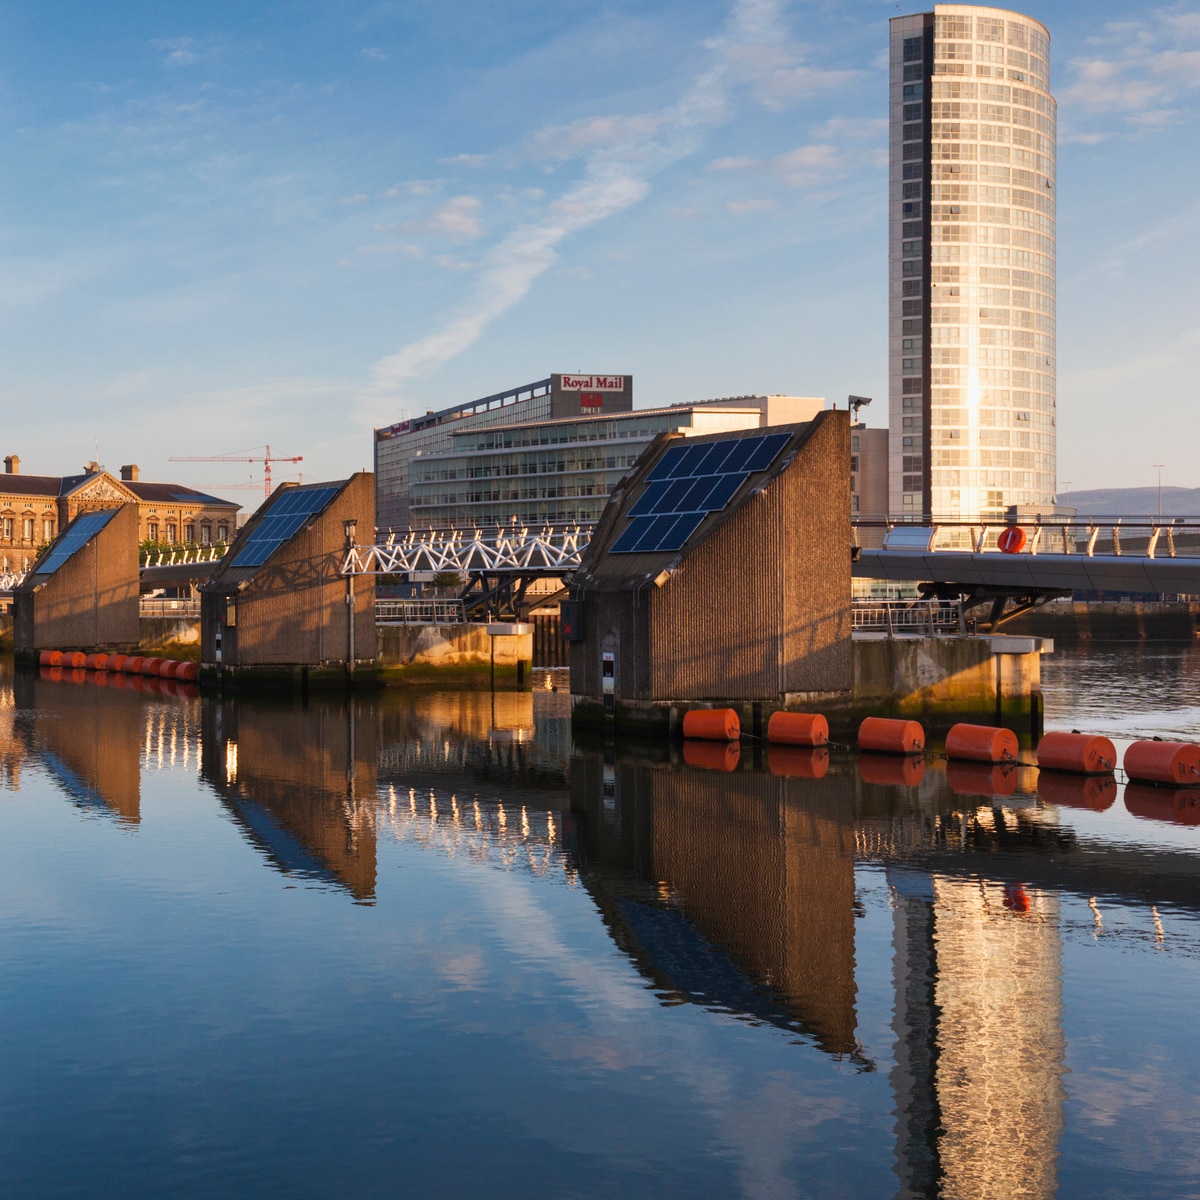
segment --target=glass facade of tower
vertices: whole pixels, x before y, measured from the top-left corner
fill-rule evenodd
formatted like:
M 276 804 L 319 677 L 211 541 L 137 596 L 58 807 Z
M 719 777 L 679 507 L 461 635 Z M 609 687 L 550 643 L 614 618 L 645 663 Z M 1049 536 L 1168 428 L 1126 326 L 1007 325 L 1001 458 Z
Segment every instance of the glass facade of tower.
M 889 507 L 894 514 L 969 519 L 1002 513 L 1011 506 L 1050 507 L 1056 491 L 1055 400 L 1055 202 L 1056 104 L 1049 91 L 1048 32 L 1037 20 L 1005 10 L 964 5 L 939 5 L 931 12 L 891 20 L 889 235 Z

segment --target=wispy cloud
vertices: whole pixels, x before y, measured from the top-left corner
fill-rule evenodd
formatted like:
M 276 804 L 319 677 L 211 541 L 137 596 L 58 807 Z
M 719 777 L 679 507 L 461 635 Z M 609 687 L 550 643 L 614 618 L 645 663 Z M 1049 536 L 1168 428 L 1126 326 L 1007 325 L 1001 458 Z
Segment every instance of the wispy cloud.
M 720 158 L 709 164 L 710 170 L 729 173 L 739 172 L 773 176 L 789 186 L 802 188 L 829 181 L 843 174 L 857 159 L 831 145 L 816 143 L 799 147 L 769 159 L 761 160 L 745 157 L 732 157 Z
M 445 236 L 455 240 L 476 240 L 484 234 L 480 219 L 482 203 L 476 196 L 462 195 L 447 200 L 435 210 L 428 220 L 409 226 L 437 235 Z
M 201 56 L 195 39 L 191 37 L 181 37 L 170 39 L 154 39 L 149 43 L 152 48 L 161 55 L 162 63 L 173 66 L 188 65 L 198 62 Z
M 1185 13 L 1158 9 L 1137 20 L 1110 24 L 1089 41 L 1094 53 L 1073 59 L 1068 66 L 1073 81 L 1059 93 L 1060 108 L 1068 121 L 1118 117 L 1129 131 L 1143 132 L 1174 124 L 1186 116 L 1185 107 L 1200 86 L 1200 13 Z M 1064 141 L 1088 142 L 1088 132 L 1066 129 Z
M 390 56 L 387 52 L 378 47 L 368 47 L 362 49 L 360 52 L 361 57 L 370 61 L 381 63 L 388 61 Z
M 708 62 L 677 102 L 661 110 L 633 115 L 595 116 L 541 130 L 526 141 L 526 156 L 548 162 L 582 160 L 583 176 L 568 191 L 546 207 L 541 218 L 514 227 L 482 257 L 472 293 L 441 328 L 375 363 L 366 399 L 376 403 L 380 395 L 397 393 L 408 380 L 433 372 L 477 341 L 487 327 L 526 295 L 537 279 L 557 262 L 560 245 L 571 236 L 630 208 L 646 196 L 652 178 L 666 167 L 696 152 L 706 131 L 727 119 L 731 94 L 739 86 L 748 87 L 761 102 L 775 107 L 812 89 L 842 85 L 852 73 L 806 67 L 800 52 L 788 49 L 780 14 L 781 0 L 738 0 L 722 33 L 706 44 Z
M 454 165 L 471 168 L 479 168 L 485 166 L 489 160 L 486 154 L 461 153 L 453 156 L 440 158 L 436 161 L 441 165 Z

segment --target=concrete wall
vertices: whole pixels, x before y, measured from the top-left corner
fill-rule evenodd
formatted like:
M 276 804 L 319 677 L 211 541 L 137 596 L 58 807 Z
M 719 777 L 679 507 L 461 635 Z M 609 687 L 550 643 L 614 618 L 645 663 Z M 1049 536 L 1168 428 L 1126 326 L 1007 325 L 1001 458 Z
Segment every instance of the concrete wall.
M 48 648 L 90 651 L 127 651 L 137 648 L 139 637 L 139 608 L 138 509 L 133 503 L 121 506 L 108 524 L 50 575 L 28 575 L 13 596 L 14 649 L 18 656 L 31 655 Z
M 493 645 L 497 667 L 515 667 L 520 661 L 528 665 L 532 662 L 533 633 L 510 636 L 490 636 L 485 625 L 457 625 L 439 626 L 382 625 L 377 627 L 377 661 L 380 668 L 422 666 L 449 667 L 472 666 L 491 666 Z

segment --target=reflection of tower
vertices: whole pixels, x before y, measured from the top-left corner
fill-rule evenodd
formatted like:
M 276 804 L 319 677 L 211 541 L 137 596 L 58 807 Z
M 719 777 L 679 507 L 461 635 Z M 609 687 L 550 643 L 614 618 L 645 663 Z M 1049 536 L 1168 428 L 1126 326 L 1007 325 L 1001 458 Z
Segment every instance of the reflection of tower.
M 896 996 L 897 1064 L 892 1076 L 897 1108 L 897 1154 L 902 1196 L 940 1195 L 951 1200 L 982 1200 L 1000 1195 L 1047 1199 L 1055 1194 L 1057 1147 L 1063 1124 L 1065 1038 L 1062 1029 L 1061 952 L 1057 899 L 1045 893 L 1008 890 L 975 881 L 894 870 L 888 874 L 896 899 Z

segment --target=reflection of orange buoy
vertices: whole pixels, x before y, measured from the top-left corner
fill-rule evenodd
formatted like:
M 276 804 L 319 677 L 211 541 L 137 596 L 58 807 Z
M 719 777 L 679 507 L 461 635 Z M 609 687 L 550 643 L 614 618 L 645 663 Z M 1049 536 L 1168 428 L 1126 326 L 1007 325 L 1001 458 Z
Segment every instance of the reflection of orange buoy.
M 1003 906 L 1017 913 L 1027 913 L 1030 908 L 1030 898 L 1022 885 L 1013 883 L 1004 884 L 1003 893 Z
M 1024 548 L 1026 541 L 1026 533 L 1018 526 L 1009 526 L 1000 533 L 997 539 L 997 546 L 1002 552 L 1010 554 L 1018 553 Z
M 1180 786 L 1186 784 L 1200 785 L 1200 746 L 1190 743 L 1147 740 L 1133 742 L 1126 751 L 1123 764 L 1125 772 L 1132 780 Z
M 1115 769 L 1117 758 L 1115 748 L 1109 738 L 1076 733 L 1052 732 L 1044 735 L 1037 747 L 1037 761 L 1040 768 L 1086 774 L 1109 774 Z
M 953 726 L 946 737 L 946 751 L 948 758 L 990 763 L 995 763 L 1016 760 L 1018 753 L 1018 743 L 1015 733 L 1008 729 L 961 723 Z
M 1008 797 L 1016 792 L 1018 780 L 1016 764 L 968 762 L 951 760 L 947 763 L 946 772 L 947 785 L 958 795 L 973 795 L 989 797 Z
M 88 681 L 88 672 L 82 667 L 71 668 L 69 677 L 71 683 L 81 685 Z
M 1084 776 L 1042 769 L 1038 776 L 1038 793 L 1046 804 L 1087 809 L 1098 812 L 1107 810 L 1115 802 L 1117 794 L 1117 784 L 1111 776 Z
M 829 750 L 823 746 L 807 748 L 775 745 L 768 748 L 767 756 L 769 769 L 773 775 L 783 777 L 820 779 L 826 775 L 829 765 Z
M 1125 806 L 1130 813 L 1138 817 L 1192 826 L 1200 825 L 1200 788 L 1173 788 L 1132 782 L 1126 785 L 1124 794 Z
M 720 743 L 709 740 L 685 740 L 683 747 L 684 762 L 691 766 L 726 772 L 732 772 L 737 768 L 740 757 L 740 743 L 733 741 Z
M 863 753 L 858 756 L 858 768 L 861 779 L 867 783 L 897 786 L 916 786 L 923 778 L 925 770 L 924 758 L 913 755 L 901 757 L 893 755 L 870 753 Z
M 737 712 L 729 707 L 721 709 L 698 709 L 689 711 L 684 715 L 683 732 L 685 738 L 712 740 L 734 740 L 740 738 L 740 722 Z
M 899 754 L 912 754 L 922 752 L 925 744 L 924 731 L 919 723 L 909 720 L 868 717 L 861 723 L 858 734 L 858 746 L 860 750 Z
M 197 698 L 199 695 L 199 690 L 196 684 L 191 682 L 176 682 L 177 694 L 182 697 L 191 698 Z
M 829 739 L 828 722 L 823 715 L 780 711 L 772 714 L 768 723 L 767 739 L 770 743 L 810 747 L 825 746 Z
M 39 664 L 44 667 L 48 668 L 61 666 L 63 658 L 62 652 L 55 650 L 43 650 L 39 656 Z
M 61 682 L 63 677 L 63 672 L 61 666 L 44 666 L 39 668 L 39 676 L 44 680 L 57 682 Z

